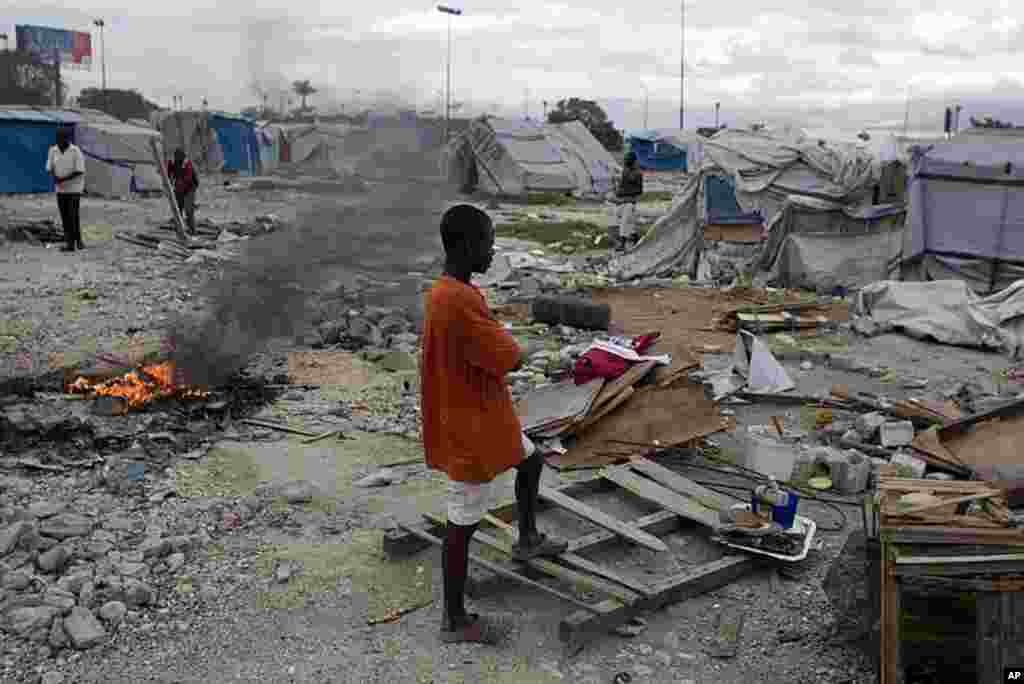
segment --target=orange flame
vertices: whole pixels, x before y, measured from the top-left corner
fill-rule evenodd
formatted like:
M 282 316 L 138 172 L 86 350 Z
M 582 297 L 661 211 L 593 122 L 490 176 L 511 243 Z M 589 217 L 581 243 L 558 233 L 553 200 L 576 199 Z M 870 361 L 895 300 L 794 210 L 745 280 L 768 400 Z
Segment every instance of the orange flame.
M 195 387 L 181 386 L 174 383 L 175 366 L 172 360 L 163 362 L 145 365 L 138 370 L 129 372 L 121 376 L 99 383 L 95 383 L 83 377 L 79 377 L 67 387 L 70 393 L 98 396 L 120 397 L 125 400 L 129 408 L 138 408 L 156 399 L 175 397 L 186 398 L 196 398 L 208 396 L 208 392 Z

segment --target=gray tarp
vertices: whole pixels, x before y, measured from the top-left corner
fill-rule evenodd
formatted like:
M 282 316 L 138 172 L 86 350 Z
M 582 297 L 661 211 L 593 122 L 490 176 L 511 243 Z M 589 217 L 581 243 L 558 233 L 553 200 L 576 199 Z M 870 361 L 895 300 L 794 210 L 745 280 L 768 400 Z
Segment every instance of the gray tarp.
M 821 145 L 816 142 L 783 140 L 753 132 L 725 129 L 703 143 L 702 167 L 677 194 L 669 211 L 657 221 L 652 231 L 635 250 L 612 261 L 609 269 L 622 280 L 661 274 L 668 271 L 693 272 L 701 242 L 703 177 L 709 174 L 726 174 L 733 182 L 737 201 L 744 212 L 760 210 L 769 222 L 776 216 L 789 195 L 807 196 L 847 205 L 865 204 L 870 198 L 870 190 L 876 178 L 871 156 L 852 145 Z
M 893 277 L 898 269 L 902 246 L 905 211 L 903 205 L 880 205 L 856 209 L 812 198 L 792 196 L 771 224 L 767 243 L 762 251 L 759 268 L 767 272 L 762 278 L 765 282 L 784 287 L 830 290 L 837 286 L 853 289 Z
M 884 281 L 871 284 L 859 292 L 855 306 L 856 315 L 866 318 L 877 327 L 877 332 L 899 330 L 913 337 L 934 339 L 941 343 L 1001 350 L 1015 359 L 1020 358 L 1024 336 L 1024 280 L 1018 281 L 1004 290 L 986 297 L 977 296 L 962 279 L 945 281 L 915 282 Z
M 909 207 L 903 248 L 904 278 L 962 278 L 981 294 L 999 290 L 1020 278 L 1024 267 L 1024 138 L 968 136 L 914 151 L 908 197 Z

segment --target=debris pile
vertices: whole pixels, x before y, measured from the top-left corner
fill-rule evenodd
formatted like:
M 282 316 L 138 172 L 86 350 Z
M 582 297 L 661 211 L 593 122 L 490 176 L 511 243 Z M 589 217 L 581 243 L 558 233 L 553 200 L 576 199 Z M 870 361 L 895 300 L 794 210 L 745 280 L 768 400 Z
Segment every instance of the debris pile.
M 31 244 L 50 244 L 64 242 L 64 233 L 62 228 L 56 225 L 52 218 L 44 220 L 27 222 L 23 221 L 5 223 L 0 231 L 0 240 L 6 240 L 12 242 L 27 242 Z

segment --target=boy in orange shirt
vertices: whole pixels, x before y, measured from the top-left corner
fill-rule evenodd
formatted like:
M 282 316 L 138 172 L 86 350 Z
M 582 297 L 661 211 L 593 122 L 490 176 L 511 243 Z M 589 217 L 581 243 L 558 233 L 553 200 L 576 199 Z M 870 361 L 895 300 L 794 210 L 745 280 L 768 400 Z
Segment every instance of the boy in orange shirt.
M 536 529 L 536 512 L 543 458 L 522 434 L 504 375 L 522 365 L 520 346 L 491 314 L 483 296 L 471 282 L 472 273 L 485 273 L 493 261 L 495 232 L 492 222 L 485 212 L 463 203 L 448 210 L 441 220 L 441 234 L 446 256 L 445 270 L 427 296 L 423 343 L 421 397 L 422 431 L 427 465 L 447 473 L 449 480 L 447 527 L 442 554 L 445 606 L 440 638 L 447 643 L 492 641 L 496 636 L 493 625 L 478 615 L 465 613 L 464 598 L 470 539 L 491 505 L 492 482 L 497 475 L 513 467 L 517 469 L 515 488 L 519 518 L 519 539 L 512 551 L 518 561 L 565 553 L 569 544 L 552 540 Z

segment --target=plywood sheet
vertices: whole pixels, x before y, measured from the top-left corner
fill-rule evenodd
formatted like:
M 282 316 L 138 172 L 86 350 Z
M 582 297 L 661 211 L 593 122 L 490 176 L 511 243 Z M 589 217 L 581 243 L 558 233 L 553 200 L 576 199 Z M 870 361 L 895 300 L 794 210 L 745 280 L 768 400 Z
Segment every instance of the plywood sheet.
M 528 432 L 547 425 L 585 414 L 590 408 L 598 393 L 604 385 L 604 379 L 598 378 L 582 385 L 576 385 L 572 379 L 538 388 L 530 392 L 516 403 L 515 409 L 523 430 Z

